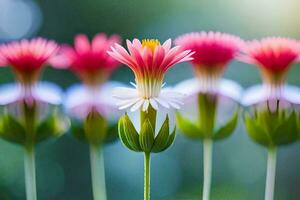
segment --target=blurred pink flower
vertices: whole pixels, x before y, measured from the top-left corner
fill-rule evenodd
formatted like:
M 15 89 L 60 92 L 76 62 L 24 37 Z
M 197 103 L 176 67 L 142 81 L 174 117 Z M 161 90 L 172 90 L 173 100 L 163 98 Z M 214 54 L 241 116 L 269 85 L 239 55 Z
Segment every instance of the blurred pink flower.
M 3 66 L 7 65 L 11 65 L 15 73 L 17 80 L 21 83 L 26 85 L 30 85 L 34 83 L 39 77 L 40 72 L 43 66 L 48 63 L 49 59 L 56 53 L 58 49 L 58 45 L 53 41 L 49 41 L 45 39 L 41 38 L 35 38 L 30 40 L 24 39 L 20 41 L 16 41 L 6 44 L 2 44 L 0 47 L 0 64 Z
M 109 37 L 103 33 L 99 33 L 90 42 L 87 36 L 82 34 L 77 35 L 74 40 L 74 47 L 67 45 L 62 46 L 61 50 L 55 58 L 50 61 L 55 66 L 63 68 L 69 68 L 73 71 L 87 84 L 96 85 L 105 81 L 114 70 L 118 67 L 119 63 L 108 55 L 107 52 L 112 44 L 121 42 L 119 35 L 114 35 Z
M 295 40 L 287 38 L 274 37 L 264 38 L 261 41 L 255 40 L 246 43 L 246 45 L 243 50 L 244 54 L 240 56 L 240 60 L 247 63 L 257 65 L 261 70 L 263 77 L 265 81 L 274 84 L 278 81 L 279 84 L 281 84 L 280 82 L 284 81 L 285 75 L 290 66 L 295 62 L 296 62 L 299 57 L 300 53 L 300 43 Z
M 125 109 L 131 107 L 131 111 L 134 111 L 142 107 L 145 112 L 150 104 L 154 109 L 158 109 L 158 105 L 168 108 L 170 107 L 179 108 L 181 94 L 169 90 L 161 91 L 165 72 L 174 65 L 181 62 L 192 60 L 192 54 L 190 50 L 182 50 L 177 46 L 171 48 L 171 39 L 168 40 L 161 45 L 158 40 L 150 39 L 152 40 L 146 39 L 141 42 L 136 38 L 132 42 L 127 39 L 127 44 L 128 52 L 121 46 L 118 43 L 111 47 L 111 51 L 108 51 L 108 54 L 120 62 L 127 65 L 134 72 L 136 84 L 133 84 L 137 89 L 125 88 L 117 88 L 115 92 L 115 96 L 119 101 L 120 109 Z
M 184 49 L 190 49 L 196 53 L 191 57 L 195 58 L 191 61 L 194 67 L 196 72 L 201 71 L 198 73 L 215 73 L 223 70 L 223 69 L 236 55 L 240 49 L 243 45 L 242 40 L 238 37 L 229 34 L 217 32 L 195 32 L 191 33 L 188 33 L 178 37 L 175 41 L 175 44 L 180 46 Z
M 285 84 L 286 75 L 292 64 L 298 60 L 300 53 L 300 43 L 293 39 L 277 37 L 268 37 L 260 40 L 255 40 L 247 42 L 243 50 L 243 54 L 239 56 L 239 60 L 250 64 L 254 64 L 258 66 L 261 72 L 264 83 L 263 85 L 257 85 L 250 88 L 245 92 L 243 99 L 243 104 L 246 106 L 254 104 L 263 103 L 267 101 L 274 100 L 276 105 L 276 100 L 281 100 L 284 102 L 295 104 L 300 104 L 299 98 L 300 96 L 300 92 L 299 88 Z

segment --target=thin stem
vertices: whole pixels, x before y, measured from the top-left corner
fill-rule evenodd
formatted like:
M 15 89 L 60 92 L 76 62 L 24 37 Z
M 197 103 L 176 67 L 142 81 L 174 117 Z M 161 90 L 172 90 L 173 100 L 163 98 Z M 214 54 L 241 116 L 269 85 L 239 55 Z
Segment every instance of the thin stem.
M 211 139 L 204 139 L 203 142 L 203 165 L 204 171 L 203 178 L 204 176 L 203 187 L 203 200 L 209 200 L 210 196 L 211 181 L 212 167 L 212 149 L 213 143 Z
M 146 153 L 145 151 L 144 158 L 144 200 L 150 200 L 150 158 L 151 160 L 150 156 L 150 153 Z
M 90 145 L 90 158 L 91 174 L 92 184 L 93 196 L 94 200 L 105 200 L 107 199 L 106 194 L 105 173 L 105 171 L 103 153 L 102 148 L 99 146 L 94 145 Z
M 34 146 L 32 145 L 25 147 L 24 152 L 24 166 L 25 176 L 26 194 L 26 199 L 29 200 L 35 200 L 37 199 L 36 184 L 35 164 L 35 155 Z
M 265 200 L 273 200 L 274 198 L 274 188 L 275 184 L 276 168 L 276 163 L 277 151 L 275 147 L 271 147 L 268 149 L 268 153 L 267 170 L 266 182 L 265 195 Z

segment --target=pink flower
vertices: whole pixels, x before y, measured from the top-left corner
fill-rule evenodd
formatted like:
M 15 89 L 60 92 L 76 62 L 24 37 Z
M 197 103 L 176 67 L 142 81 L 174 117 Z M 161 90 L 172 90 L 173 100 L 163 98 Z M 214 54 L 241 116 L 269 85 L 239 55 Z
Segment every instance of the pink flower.
M 103 33 L 100 33 L 95 36 L 91 42 L 89 40 L 86 35 L 80 34 L 75 37 L 74 44 L 74 48 L 70 46 L 66 45 L 61 48 L 60 54 L 56 58 L 51 61 L 52 64 L 59 67 L 68 67 L 72 70 L 87 84 L 96 85 L 105 81 L 111 73 L 113 71 L 118 67 L 119 63 L 108 55 L 107 52 L 112 44 L 116 43 L 120 43 L 121 40 L 119 36 L 115 35 L 108 37 Z
M 192 63 L 196 71 L 201 70 L 201 71 L 205 70 L 206 72 L 211 71 L 213 74 L 215 70 L 222 70 L 236 55 L 243 44 L 242 40 L 235 36 L 229 34 L 217 32 L 196 32 L 192 33 L 188 33 L 178 37 L 175 41 L 175 44 L 180 46 L 184 49 L 189 49 L 195 52 L 193 58 Z
M 120 62 L 127 65 L 135 74 L 135 84 L 136 89 L 119 88 L 116 93 L 116 97 L 120 100 L 119 104 L 121 109 L 129 108 L 130 106 L 133 112 L 143 106 L 143 110 L 147 110 L 150 103 L 154 109 L 158 109 L 158 104 L 164 107 L 174 107 L 178 109 L 180 102 L 178 102 L 180 94 L 169 91 L 161 91 L 163 84 L 163 80 L 165 72 L 174 65 L 181 62 L 192 60 L 192 54 L 190 50 L 183 50 L 176 46 L 171 49 L 171 39 L 168 40 L 161 45 L 158 40 L 150 39 L 152 40 L 146 39 L 141 42 L 137 39 L 135 39 L 131 42 L 127 39 L 127 44 L 128 52 L 121 46 L 118 43 L 111 47 L 111 51 L 108 51 L 108 54 Z
M 218 93 L 220 88 L 221 81 L 219 81 L 220 78 L 227 66 L 235 57 L 243 45 L 243 41 L 239 38 L 235 36 L 229 34 L 217 32 L 196 32 L 192 33 L 188 33 L 178 37 L 174 43 L 180 46 L 184 49 L 190 49 L 196 53 L 193 56 L 192 64 L 196 75 L 198 80 L 192 80 L 196 85 L 190 88 L 190 90 L 186 93 L 196 94 L 202 92 Z M 193 90 L 191 88 L 195 89 Z
M 276 105 L 278 100 L 294 104 L 300 104 L 299 100 L 300 92 L 296 87 L 285 84 L 286 75 L 290 67 L 294 62 L 298 61 L 300 50 L 300 43 L 294 39 L 275 37 L 270 37 L 259 40 L 254 40 L 246 43 L 243 53 L 239 58 L 242 61 L 250 64 L 254 64 L 258 66 L 261 72 L 264 83 L 263 85 L 257 85 L 252 87 L 245 92 L 244 97 L 242 102 L 246 106 L 262 103 L 267 102 L 265 101 L 272 102 Z
M 259 41 L 257 40 L 247 42 L 247 44 L 243 50 L 244 54 L 240 58 L 240 60 L 250 64 L 254 64 L 258 66 L 261 70 L 265 81 L 272 84 L 281 84 L 282 81 L 284 81 L 285 75 L 290 66 L 295 62 L 296 62 L 300 52 L 300 43 L 297 41 L 292 39 L 284 38 L 268 37 L 270 38 L 265 38 Z
M 7 65 L 11 65 L 16 75 L 17 80 L 23 84 L 28 85 L 32 84 L 39 78 L 39 73 L 44 65 L 48 63 L 49 59 L 56 53 L 58 49 L 58 45 L 53 41 L 49 41 L 45 39 L 41 38 L 34 38 L 36 39 L 27 40 L 25 39 L 18 42 L 13 42 L 6 44 L 0 45 L 0 63 L 2 66 Z

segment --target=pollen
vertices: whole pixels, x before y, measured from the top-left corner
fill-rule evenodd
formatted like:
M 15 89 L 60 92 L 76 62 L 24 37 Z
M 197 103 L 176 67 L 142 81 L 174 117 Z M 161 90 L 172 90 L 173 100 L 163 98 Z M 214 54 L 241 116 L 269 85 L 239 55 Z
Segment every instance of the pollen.
M 155 39 L 143 39 L 142 41 L 142 45 L 143 49 L 145 47 L 149 47 L 147 48 L 151 49 L 152 52 L 154 52 L 155 48 L 160 45 L 160 44 L 159 40 Z

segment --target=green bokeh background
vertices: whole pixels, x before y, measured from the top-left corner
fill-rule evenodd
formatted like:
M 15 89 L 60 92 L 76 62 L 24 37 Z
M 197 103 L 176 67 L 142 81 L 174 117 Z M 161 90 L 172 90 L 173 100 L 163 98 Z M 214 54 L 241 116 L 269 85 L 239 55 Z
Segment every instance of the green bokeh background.
M 59 42 L 72 43 L 74 35 L 78 33 L 85 33 L 91 37 L 99 32 L 105 32 L 109 34 L 118 33 L 125 39 L 140 38 L 156 38 L 163 40 L 175 37 L 182 33 L 201 30 L 226 32 L 238 35 L 245 39 L 252 39 L 267 36 L 283 36 L 300 38 L 300 16 L 299 12 L 300 2 L 296 0 L 137 0 L 40 0 L 36 2 L 41 8 L 43 19 L 42 25 L 37 35 L 57 40 Z M 216 143 L 214 147 L 212 195 L 212 200 L 244 200 L 263 199 L 266 162 L 266 150 L 250 141 L 241 122 L 233 136 L 226 140 Z M 43 200 L 92 200 L 88 146 L 77 141 L 68 133 L 58 140 L 46 142 L 37 147 L 37 167 L 38 199 Z M 172 148 L 160 154 L 152 156 L 152 183 L 151 194 L 153 200 L 188 200 L 201 199 L 202 177 L 202 144 L 197 141 L 190 141 L 179 134 Z M 142 199 L 143 186 L 143 155 L 130 151 L 122 146 L 120 141 L 105 147 L 105 160 L 108 200 L 137 200 Z M 22 148 L 0 140 L 0 200 L 25 199 Z M 300 198 L 300 142 L 279 150 L 277 170 L 276 189 L 275 199 L 286 200 L 295 200 Z M 245 88 L 261 81 L 256 68 L 239 62 L 233 62 L 226 72 L 225 77 L 239 81 Z M 55 82 L 65 89 L 79 80 L 70 72 L 47 68 L 42 79 Z M 191 68 L 186 64 L 180 64 L 171 69 L 166 76 L 166 83 L 171 84 L 192 76 Z M 128 82 L 133 80 L 132 72 L 124 66 L 111 76 L 113 80 Z M 294 65 L 289 75 L 289 83 L 300 85 L 300 65 Z M 0 83 L 14 81 L 9 69 L 0 69 Z

